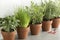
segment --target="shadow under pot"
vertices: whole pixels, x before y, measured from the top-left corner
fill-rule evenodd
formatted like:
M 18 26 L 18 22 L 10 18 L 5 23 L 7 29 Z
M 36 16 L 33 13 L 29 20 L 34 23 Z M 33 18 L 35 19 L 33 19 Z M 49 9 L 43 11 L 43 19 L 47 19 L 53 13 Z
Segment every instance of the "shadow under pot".
M 18 39 L 23 39 L 27 38 L 29 33 L 30 27 L 25 28 L 19 27 L 17 27 L 17 29 Z
M 55 18 L 53 19 L 52 28 L 58 28 L 58 27 L 60 24 L 60 18 Z
M 48 21 L 43 21 L 42 24 L 42 31 L 49 31 L 51 27 L 52 23 L 52 20 Z
M 3 38 L 3 40 L 15 40 L 16 31 L 15 33 L 15 31 L 11 32 L 7 32 L 1 31 Z
M 30 27 L 31 35 L 38 35 L 40 33 L 42 24 L 31 24 Z

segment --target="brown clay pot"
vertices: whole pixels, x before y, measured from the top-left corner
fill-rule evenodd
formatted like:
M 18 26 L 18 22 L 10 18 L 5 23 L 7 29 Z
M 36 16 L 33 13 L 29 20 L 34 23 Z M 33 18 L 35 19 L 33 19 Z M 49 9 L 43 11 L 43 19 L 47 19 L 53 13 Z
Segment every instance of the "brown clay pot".
M 42 31 L 49 31 L 52 24 L 52 21 L 43 21 L 42 24 Z
M 17 27 L 17 32 L 19 40 L 20 39 L 24 39 L 28 37 L 28 32 L 29 34 L 30 27 L 25 28 Z
M 1 31 L 3 38 L 3 40 L 15 40 L 16 31 L 15 33 L 15 31 L 13 32 L 5 32 Z
M 31 34 L 34 35 L 38 35 L 40 33 L 42 24 L 31 24 L 30 26 Z
M 52 28 L 58 28 L 58 27 L 60 23 L 60 18 L 55 18 L 54 20 L 53 18 Z

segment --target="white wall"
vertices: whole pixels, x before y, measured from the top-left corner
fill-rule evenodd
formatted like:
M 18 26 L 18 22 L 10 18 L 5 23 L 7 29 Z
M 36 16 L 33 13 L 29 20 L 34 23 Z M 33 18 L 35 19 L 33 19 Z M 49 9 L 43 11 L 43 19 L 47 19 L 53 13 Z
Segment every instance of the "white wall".
M 12 15 L 16 7 L 21 6 L 26 6 L 26 5 L 30 6 L 30 1 L 34 1 L 36 3 L 41 3 L 41 0 L 0 0 L 0 17 L 4 17 L 8 15 Z M 46 0 L 47 1 L 49 0 Z M 44 1 L 44 0 L 43 0 L 43 1 Z
M 15 8 L 19 6 L 24 6 L 28 5 L 29 7 L 30 3 L 31 0 L 6 0 L 0 0 L 0 17 L 5 17 L 5 16 L 13 14 Z M 36 3 L 39 3 L 41 1 L 37 0 L 39 1 L 35 0 L 32 0 L 33 1 Z
M 25 1 L 21 0 L 0 0 L 0 17 L 4 17 L 4 16 L 13 14 L 14 9 L 18 6 L 22 6 L 29 5 L 29 0 L 23 0 Z

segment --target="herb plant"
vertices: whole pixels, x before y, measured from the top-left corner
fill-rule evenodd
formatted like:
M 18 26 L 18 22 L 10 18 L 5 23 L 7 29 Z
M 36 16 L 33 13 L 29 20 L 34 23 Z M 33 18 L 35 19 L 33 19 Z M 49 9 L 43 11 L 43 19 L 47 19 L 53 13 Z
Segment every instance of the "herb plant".
M 18 10 L 15 14 L 16 18 L 18 21 L 19 27 L 25 28 L 28 27 L 30 20 L 30 16 L 29 16 L 27 11 L 26 10 L 22 8 L 18 8 Z
M 30 8 L 28 8 L 29 16 L 30 14 L 31 19 L 30 23 L 33 24 L 38 24 L 42 23 L 43 15 L 43 11 L 44 11 L 42 6 L 40 5 L 34 4 L 32 1 L 31 4 Z
M 4 18 L 3 19 L 1 26 L 2 24 L 2 31 L 9 32 L 10 32 L 14 31 L 17 25 L 17 22 L 14 16 L 8 16 Z
M 49 1 L 50 2 L 46 2 L 45 7 L 44 14 L 44 18 L 43 18 L 45 21 L 53 19 L 55 15 L 56 9 L 57 8 L 55 4 L 55 2 Z

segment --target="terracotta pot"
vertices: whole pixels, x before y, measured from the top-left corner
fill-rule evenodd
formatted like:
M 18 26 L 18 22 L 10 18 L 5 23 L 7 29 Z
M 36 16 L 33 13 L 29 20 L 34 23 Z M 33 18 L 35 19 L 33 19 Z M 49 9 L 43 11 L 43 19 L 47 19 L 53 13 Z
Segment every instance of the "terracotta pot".
M 31 34 L 34 35 L 38 35 L 40 33 L 42 24 L 34 24 L 36 25 L 32 24 L 30 26 Z
M 42 24 L 42 31 L 49 31 L 51 27 L 52 23 L 52 21 L 43 21 Z
M 13 32 L 5 32 L 1 31 L 3 38 L 3 40 L 15 40 L 16 31 L 15 33 L 15 31 Z
M 60 24 L 60 18 L 55 18 L 54 20 L 53 18 L 52 28 L 58 28 L 58 27 Z
M 29 34 L 30 27 L 24 28 L 18 27 L 17 30 L 18 38 L 20 39 L 24 39 L 28 37 L 28 32 Z

